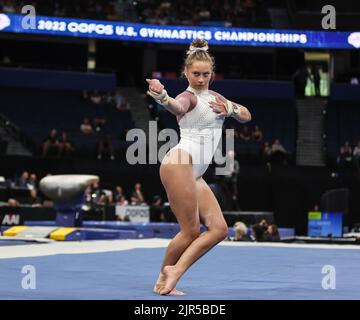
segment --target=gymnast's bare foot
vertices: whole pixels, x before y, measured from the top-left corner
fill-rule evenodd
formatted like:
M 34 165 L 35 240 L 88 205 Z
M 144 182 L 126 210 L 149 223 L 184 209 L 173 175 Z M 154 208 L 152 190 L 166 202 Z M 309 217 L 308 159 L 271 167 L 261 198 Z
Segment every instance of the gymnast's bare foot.
M 161 271 L 158 279 L 154 287 L 153 291 L 158 294 L 162 291 L 165 286 L 166 278 L 165 274 L 162 272 Z M 175 288 L 173 289 L 167 294 L 169 295 L 185 295 L 185 293 Z
M 156 283 L 154 287 L 153 291 L 158 294 L 162 294 L 160 293 L 164 288 L 164 283 Z M 169 295 L 177 295 L 182 296 L 180 295 L 185 295 L 185 293 L 181 291 L 176 289 L 177 288 L 172 289 L 168 294 Z
M 163 288 L 158 292 L 162 295 L 168 295 L 172 293 L 175 288 L 176 284 L 178 281 L 181 275 L 179 271 L 178 270 L 177 271 L 175 266 L 165 266 L 163 269 L 163 275 L 164 273 L 166 279 Z

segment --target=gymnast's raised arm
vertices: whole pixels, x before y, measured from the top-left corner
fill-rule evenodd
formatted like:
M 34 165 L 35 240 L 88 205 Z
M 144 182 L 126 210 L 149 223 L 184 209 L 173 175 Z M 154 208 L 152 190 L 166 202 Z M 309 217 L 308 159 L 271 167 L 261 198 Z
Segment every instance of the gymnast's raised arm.
M 169 96 L 161 83 L 158 79 L 146 79 L 149 85 L 149 89 L 147 93 L 154 98 L 156 102 L 162 105 L 171 113 L 177 116 L 181 115 L 187 112 L 190 106 L 191 102 L 190 97 L 186 94 L 182 94 L 178 95 L 175 99 L 170 97 Z

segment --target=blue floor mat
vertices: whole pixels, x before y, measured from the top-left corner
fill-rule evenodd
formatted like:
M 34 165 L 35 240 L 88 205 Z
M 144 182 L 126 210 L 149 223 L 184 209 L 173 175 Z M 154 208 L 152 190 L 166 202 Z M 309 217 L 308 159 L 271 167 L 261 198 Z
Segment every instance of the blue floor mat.
M 186 295 L 181 297 L 163 296 L 155 295 L 152 290 L 166 248 L 144 249 L 136 249 L 114 252 L 83 254 L 71 254 L 24 258 L 0 259 L 0 299 L 118 299 L 122 300 L 181 299 L 219 299 L 229 300 L 252 299 L 360 299 L 360 291 L 358 287 L 360 280 L 360 250 L 297 248 L 217 246 L 191 267 L 178 284 L 178 289 L 185 291 Z M 20 272 L 25 265 L 33 265 L 36 271 L 36 290 L 22 289 L 22 280 L 26 275 Z M 325 265 L 335 266 L 336 275 L 336 290 L 326 290 L 322 288 L 322 281 L 326 275 L 321 272 Z

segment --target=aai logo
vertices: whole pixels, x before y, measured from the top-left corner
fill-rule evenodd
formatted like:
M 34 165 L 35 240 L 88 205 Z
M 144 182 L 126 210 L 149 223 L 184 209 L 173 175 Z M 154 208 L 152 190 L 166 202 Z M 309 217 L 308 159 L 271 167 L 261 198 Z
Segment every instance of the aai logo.
M 6 214 L 2 220 L 1 220 L 0 221 L 1 222 L 0 224 L 3 225 L 19 225 L 20 223 L 20 215 L 16 214 Z M 1 218 L 0 216 L 0 220 Z
M 348 43 L 355 47 L 356 48 L 360 48 L 360 32 L 353 32 L 355 33 L 351 33 L 348 38 Z
M 10 27 L 11 22 L 8 16 L 4 14 L 0 14 L 0 31 L 8 27 L 9 25 Z

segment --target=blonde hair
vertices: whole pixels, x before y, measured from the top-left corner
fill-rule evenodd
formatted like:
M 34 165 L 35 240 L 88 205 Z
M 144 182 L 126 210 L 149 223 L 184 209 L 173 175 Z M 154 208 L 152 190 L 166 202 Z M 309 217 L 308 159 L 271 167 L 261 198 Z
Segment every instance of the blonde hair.
M 208 53 L 209 46 L 207 41 L 203 39 L 194 39 L 190 45 L 185 59 L 183 68 L 182 72 L 182 76 L 185 76 L 185 72 L 188 67 L 192 65 L 195 61 L 200 61 L 209 62 L 211 66 L 212 72 L 212 80 L 214 79 L 215 73 L 215 60 L 213 56 Z
M 247 230 L 248 230 L 246 226 L 243 222 L 238 221 L 238 222 L 235 223 L 233 227 L 236 233 L 240 233 L 241 235 L 245 235 L 247 234 Z

